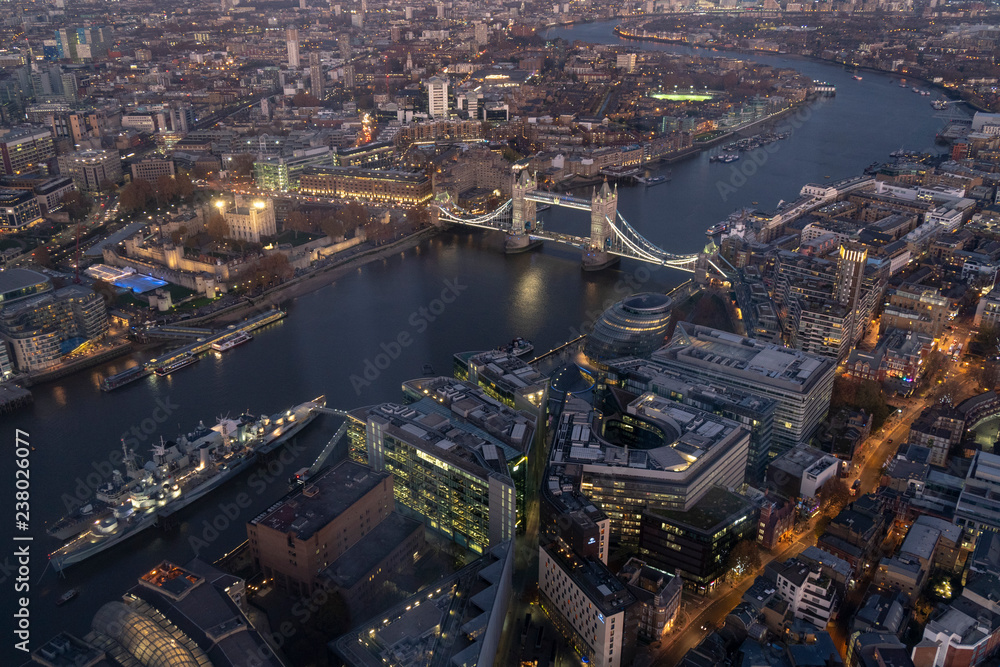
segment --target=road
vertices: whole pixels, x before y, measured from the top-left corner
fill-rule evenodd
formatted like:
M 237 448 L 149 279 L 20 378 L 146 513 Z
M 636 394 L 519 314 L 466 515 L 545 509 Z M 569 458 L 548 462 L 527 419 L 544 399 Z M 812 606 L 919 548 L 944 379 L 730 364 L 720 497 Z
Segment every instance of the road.
M 873 491 L 878 487 L 885 461 L 892 457 L 900 444 L 906 441 L 910 425 L 923 410 L 947 395 L 956 403 L 977 393 L 975 374 L 970 366 L 949 356 L 940 383 L 935 383 L 920 397 L 903 399 L 901 411 L 893 414 L 877 433 L 873 433 L 864 449 L 862 462 L 854 467 L 847 480 L 850 485 L 857 479 L 861 480 L 859 496 Z M 689 649 L 695 647 L 709 632 L 700 628 L 721 626 L 726 616 L 740 601 L 743 594 L 751 585 L 755 576 L 748 576 L 734 587 L 726 585 L 710 598 L 689 597 L 682 605 L 682 621 L 657 648 L 648 647 L 637 654 L 634 664 L 638 667 L 677 665 Z M 772 561 L 783 561 L 800 553 L 806 548 L 816 543 L 814 525 L 820 514 L 798 531 L 795 540 L 780 550 L 767 555 L 764 565 Z M 972 333 L 967 325 L 956 324 L 940 338 L 943 348 L 946 352 L 952 344 L 966 350 Z

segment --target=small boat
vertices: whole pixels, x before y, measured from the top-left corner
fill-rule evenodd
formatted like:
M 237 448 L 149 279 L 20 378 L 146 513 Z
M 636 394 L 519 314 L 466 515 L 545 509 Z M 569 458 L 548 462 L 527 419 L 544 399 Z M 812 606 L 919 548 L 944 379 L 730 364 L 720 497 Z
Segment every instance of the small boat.
M 856 80 L 861 82 L 862 78 L 861 76 L 856 74 L 852 77 Z
M 936 110 L 943 110 L 947 109 L 948 101 L 946 100 L 936 100 L 932 102 L 932 107 Z
M 506 351 L 516 357 L 520 357 L 530 353 L 534 350 L 533 344 L 529 341 L 521 337 L 517 337 L 512 340 L 505 348 Z
M 225 337 L 211 344 L 212 349 L 219 352 L 227 351 L 237 346 L 248 342 L 253 339 L 252 335 L 246 332 L 239 332 L 234 335 Z
M 186 353 L 176 360 L 170 363 L 160 367 L 155 370 L 156 375 L 163 377 L 183 368 L 196 363 L 199 359 L 195 356 L 189 353 Z
M 905 79 L 899 83 L 899 86 L 902 88 L 906 88 L 909 86 L 905 83 Z
M 668 180 L 666 176 L 652 176 L 650 177 L 636 177 L 636 181 L 641 184 L 648 186 L 656 185 L 664 183 Z
M 422 368 L 422 374 L 426 376 L 431 376 L 436 374 L 433 368 L 430 364 L 424 364 Z
M 61 606 L 74 599 L 80 594 L 77 588 L 73 588 L 67 591 L 61 596 L 57 599 L 55 603 L 57 606 Z

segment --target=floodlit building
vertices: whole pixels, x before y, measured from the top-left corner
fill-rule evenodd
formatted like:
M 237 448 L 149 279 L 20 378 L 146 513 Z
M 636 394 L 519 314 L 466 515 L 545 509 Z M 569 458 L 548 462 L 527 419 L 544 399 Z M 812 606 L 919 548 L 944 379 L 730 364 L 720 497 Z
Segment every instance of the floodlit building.
M 425 81 L 427 91 L 428 107 L 428 114 L 433 118 L 446 118 L 448 115 L 448 92 L 449 82 L 446 77 L 434 76 Z
M 254 199 L 237 196 L 233 207 L 223 207 L 225 220 L 229 227 L 230 238 L 259 243 L 263 237 L 272 237 L 277 234 L 276 221 L 273 200 L 269 198 L 263 199 Z

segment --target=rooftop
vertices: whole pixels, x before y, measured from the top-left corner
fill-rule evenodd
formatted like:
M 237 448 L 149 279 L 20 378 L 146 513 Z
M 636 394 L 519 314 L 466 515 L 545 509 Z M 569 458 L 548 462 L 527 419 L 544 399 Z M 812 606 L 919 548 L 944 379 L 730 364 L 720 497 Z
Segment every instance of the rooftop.
M 418 530 L 423 530 L 423 523 L 393 511 L 382 521 L 320 573 L 342 588 L 350 589 L 372 570 L 392 549 Z
M 784 390 L 806 393 L 825 376 L 832 374 L 835 365 L 832 360 L 811 355 L 800 351 L 702 326 L 679 323 L 668 345 L 653 353 L 652 359 L 666 363 L 707 369 L 729 376 L 737 376 L 746 380 Z
M 695 506 L 686 512 L 661 509 L 648 509 L 646 513 L 655 518 L 662 519 L 676 526 L 686 526 L 705 533 L 714 533 L 717 527 L 745 519 L 754 507 L 750 501 L 721 487 L 716 486 L 709 490 Z
M 252 520 L 251 524 L 263 526 L 282 533 L 295 532 L 299 540 L 307 540 L 318 530 L 334 519 L 391 476 L 384 472 L 377 472 L 366 466 L 347 460 L 313 478 L 306 486 L 289 494 Z
M 628 606 L 635 602 L 635 598 L 625 585 L 602 563 L 595 559 L 585 559 L 580 557 L 563 540 L 559 539 L 549 544 L 539 545 L 568 575 L 605 617 L 624 611 Z

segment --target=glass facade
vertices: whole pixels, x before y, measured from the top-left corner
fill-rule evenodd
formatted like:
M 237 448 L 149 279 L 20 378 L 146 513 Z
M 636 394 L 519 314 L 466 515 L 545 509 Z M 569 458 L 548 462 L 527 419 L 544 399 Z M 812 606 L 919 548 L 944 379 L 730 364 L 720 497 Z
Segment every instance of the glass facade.
M 618 358 L 634 356 L 646 356 L 665 344 L 665 338 L 671 315 L 672 299 L 665 294 L 651 293 L 639 293 L 622 300 L 604 312 L 595 324 L 585 343 L 584 353 L 592 362 L 600 362 Z

